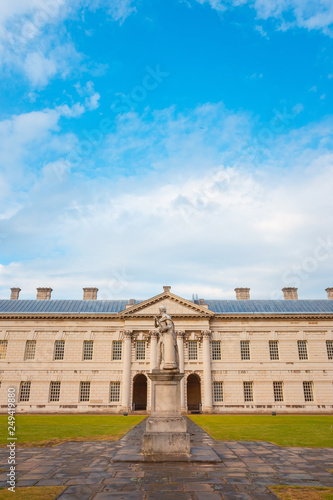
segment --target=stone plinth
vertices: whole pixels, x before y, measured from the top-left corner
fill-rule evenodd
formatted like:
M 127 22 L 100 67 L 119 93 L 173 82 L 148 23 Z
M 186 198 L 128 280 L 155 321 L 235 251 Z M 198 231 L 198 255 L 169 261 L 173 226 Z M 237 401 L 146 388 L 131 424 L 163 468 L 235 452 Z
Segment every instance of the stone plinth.
M 143 436 L 143 443 L 142 452 L 146 455 L 169 454 L 190 454 L 190 437 L 186 430 L 186 421 L 181 415 L 181 405 L 180 382 L 184 375 L 177 370 L 153 370 L 148 376 L 152 382 L 151 416 L 147 418 L 146 427 L 146 431 Z

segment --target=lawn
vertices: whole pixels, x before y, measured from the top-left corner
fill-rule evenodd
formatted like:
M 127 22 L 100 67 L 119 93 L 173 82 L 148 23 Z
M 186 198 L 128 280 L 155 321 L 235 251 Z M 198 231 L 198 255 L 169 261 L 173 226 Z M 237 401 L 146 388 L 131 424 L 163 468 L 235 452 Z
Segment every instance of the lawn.
M 288 486 L 270 486 L 270 489 L 277 495 L 279 499 L 284 500 L 333 500 L 333 488 L 317 487 Z
M 333 447 L 333 416 L 291 415 L 283 415 L 279 416 L 263 415 L 198 415 L 189 417 L 211 435 L 214 439 L 230 441 L 234 440 L 249 441 L 268 441 L 281 446 L 312 447 Z
M 1 488 L 0 491 L 0 500 L 10 500 L 14 498 L 17 500 L 28 500 L 26 499 L 35 500 L 53 500 L 64 490 L 65 486 L 42 486 L 40 487 L 28 487 L 16 488 L 14 493 L 10 491 L 6 488 L 5 489 Z
M 16 418 L 16 428 L 17 446 L 51 446 L 66 441 L 80 441 L 117 440 L 143 419 L 145 416 L 101 415 L 18 415 Z M 7 416 L 1 414 L 0 419 L 0 446 L 7 444 Z

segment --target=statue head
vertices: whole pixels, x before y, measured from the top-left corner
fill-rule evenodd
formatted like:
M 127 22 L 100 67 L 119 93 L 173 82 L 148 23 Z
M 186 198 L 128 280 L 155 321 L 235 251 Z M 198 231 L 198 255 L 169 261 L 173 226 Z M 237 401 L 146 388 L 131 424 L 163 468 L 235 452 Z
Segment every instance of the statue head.
M 160 306 L 159 309 L 161 315 L 166 314 L 166 307 L 164 306 Z

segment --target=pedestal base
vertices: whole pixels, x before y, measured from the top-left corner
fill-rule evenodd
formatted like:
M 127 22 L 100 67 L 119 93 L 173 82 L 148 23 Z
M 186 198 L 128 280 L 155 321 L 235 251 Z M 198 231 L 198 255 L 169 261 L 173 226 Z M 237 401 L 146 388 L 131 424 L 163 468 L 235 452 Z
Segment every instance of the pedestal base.
M 190 454 L 190 435 L 185 432 L 146 432 L 143 436 L 143 446 L 142 450 L 143 454 L 148 455 L 175 454 Z

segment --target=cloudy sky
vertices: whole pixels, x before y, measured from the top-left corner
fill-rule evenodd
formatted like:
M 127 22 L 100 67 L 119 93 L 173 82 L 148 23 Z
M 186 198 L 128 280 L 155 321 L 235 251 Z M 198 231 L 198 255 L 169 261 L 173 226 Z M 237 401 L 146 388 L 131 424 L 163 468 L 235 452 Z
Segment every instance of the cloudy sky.
M 160 293 L 163 285 L 172 285 L 172 291 L 185 297 L 234 298 L 234 287 L 250 286 L 252 298 L 280 298 L 282 286 L 298 286 L 300 298 L 326 298 L 325 288 L 333 285 L 333 128 L 333 4 L 331 0 L 30 0 L 5 0 L 0 3 L 0 254 L 0 298 L 9 298 L 10 286 L 20 286 L 22 298 L 34 298 L 37 286 L 52 286 L 54 298 L 81 298 L 83 286 L 98 286 L 100 299 L 143 298 Z

